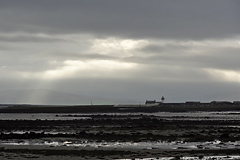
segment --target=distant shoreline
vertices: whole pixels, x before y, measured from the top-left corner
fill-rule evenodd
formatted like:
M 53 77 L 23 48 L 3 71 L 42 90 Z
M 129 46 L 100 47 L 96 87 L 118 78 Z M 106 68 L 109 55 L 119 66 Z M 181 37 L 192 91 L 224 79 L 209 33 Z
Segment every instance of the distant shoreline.
M 153 106 L 137 105 L 121 105 L 117 106 L 113 105 L 62 105 L 38 105 L 18 104 L 8 105 L 4 104 L 0 105 L 0 113 L 109 113 L 114 112 L 112 113 L 137 112 L 145 112 L 149 113 L 158 112 L 184 112 L 207 111 L 240 111 L 240 103 L 231 103 L 223 102 L 221 103 L 161 103 L 157 105 Z

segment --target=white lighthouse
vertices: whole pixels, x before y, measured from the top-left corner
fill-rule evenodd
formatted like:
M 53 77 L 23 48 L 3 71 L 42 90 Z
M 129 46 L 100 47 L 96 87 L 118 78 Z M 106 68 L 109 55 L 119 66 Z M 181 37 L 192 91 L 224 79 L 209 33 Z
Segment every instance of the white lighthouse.
M 164 103 L 165 97 L 163 96 L 162 95 L 161 102 Z

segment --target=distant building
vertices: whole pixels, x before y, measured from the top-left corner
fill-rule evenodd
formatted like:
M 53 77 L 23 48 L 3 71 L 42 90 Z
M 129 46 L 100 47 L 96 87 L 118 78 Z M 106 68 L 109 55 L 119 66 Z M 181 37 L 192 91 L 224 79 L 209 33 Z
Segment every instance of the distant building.
M 156 104 L 156 100 L 146 100 L 145 105 L 150 104 Z
M 233 101 L 234 104 L 240 104 L 240 101 Z
M 232 102 L 228 101 L 213 101 L 209 103 L 216 104 L 232 104 Z
M 200 104 L 202 102 L 198 101 L 187 101 L 184 103 L 189 104 Z
M 156 100 L 146 100 L 145 105 L 146 106 L 157 106 L 162 102 L 157 102 Z

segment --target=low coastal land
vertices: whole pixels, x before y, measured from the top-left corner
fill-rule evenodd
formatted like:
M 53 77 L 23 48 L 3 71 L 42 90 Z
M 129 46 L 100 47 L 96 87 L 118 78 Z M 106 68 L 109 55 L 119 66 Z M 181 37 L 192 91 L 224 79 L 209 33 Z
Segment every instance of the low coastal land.
M 172 159 L 178 159 L 191 156 L 201 158 L 205 156 L 239 156 L 240 150 L 240 123 L 239 119 L 213 119 L 208 116 L 199 119 L 199 117 L 177 116 L 164 116 L 145 113 L 153 113 L 162 112 L 167 114 L 173 112 L 215 112 L 220 115 L 227 111 L 234 116 L 238 116 L 240 110 L 240 106 L 235 104 L 165 104 L 152 107 L 119 107 L 108 105 L 104 106 L 63 106 L 59 107 L 35 106 L 13 106 L 0 109 L 1 114 L 8 113 L 16 114 L 21 113 L 27 113 L 31 114 L 38 113 L 52 113 L 58 120 L 39 119 L 23 120 L 0 119 L 1 138 L 0 151 L 0 159 L 7 159 L 80 159 L 118 159 L 151 158 L 160 159 L 163 157 L 172 157 Z M 70 117 L 70 120 L 59 120 L 59 118 Z
M 237 101 L 236 103 L 222 101 L 224 102 L 213 102 L 215 101 L 208 103 L 198 103 L 193 102 L 187 103 L 161 103 L 157 105 L 121 105 L 72 105 L 60 106 L 54 105 L 56 106 L 50 105 L 40 105 L 18 104 L 0 104 L 0 113 L 124 113 L 124 112 L 128 113 L 141 112 L 145 113 L 158 112 L 184 112 L 207 111 L 240 111 L 240 102 Z

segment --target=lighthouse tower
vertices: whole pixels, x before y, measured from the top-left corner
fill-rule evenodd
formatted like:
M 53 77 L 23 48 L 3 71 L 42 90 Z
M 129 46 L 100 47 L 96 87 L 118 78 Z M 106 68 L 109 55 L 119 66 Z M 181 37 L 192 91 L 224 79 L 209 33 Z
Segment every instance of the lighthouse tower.
M 161 102 L 164 103 L 165 97 L 163 96 L 162 95 Z

